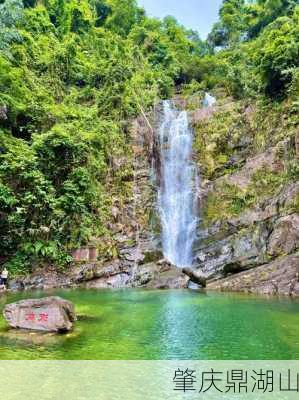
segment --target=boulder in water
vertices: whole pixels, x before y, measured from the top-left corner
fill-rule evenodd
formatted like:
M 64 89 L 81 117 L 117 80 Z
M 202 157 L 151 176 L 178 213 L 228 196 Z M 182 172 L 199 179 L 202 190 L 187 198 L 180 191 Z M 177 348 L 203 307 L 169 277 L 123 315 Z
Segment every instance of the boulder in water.
M 6 305 L 4 309 L 3 314 L 10 327 L 15 328 L 51 332 L 63 332 L 70 331 L 76 318 L 74 307 L 72 303 L 59 297 L 46 297 L 39 299 L 28 299 Z

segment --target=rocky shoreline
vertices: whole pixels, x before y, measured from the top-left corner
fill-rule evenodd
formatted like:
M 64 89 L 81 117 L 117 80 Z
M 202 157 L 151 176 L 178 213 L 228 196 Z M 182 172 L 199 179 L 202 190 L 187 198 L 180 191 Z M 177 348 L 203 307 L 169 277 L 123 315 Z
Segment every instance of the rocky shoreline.
M 158 263 L 151 263 L 140 266 L 135 266 L 127 267 L 117 260 L 116 262 L 103 264 L 99 262 L 75 265 L 65 272 L 60 272 L 54 267 L 49 266 L 45 268 L 37 270 L 32 274 L 25 277 L 19 277 L 10 281 L 9 286 L 9 290 L 15 291 L 26 290 L 45 290 L 63 288 L 107 289 L 134 288 L 141 287 L 155 289 L 176 289 L 188 287 L 189 277 L 180 270 L 164 262 Z
M 76 265 L 64 272 L 59 272 L 55 266 L 50 266 L 40 269 L 29 275 L 12 279 L 9 283 L 9 291 L 26 291 L 60 289 L 67 288 L 73 289 L 77 288 L 88 289 L 125 289 L 136 288 L 159 289 L 185 289 L 190 288 L 194 289 L 203 288 L 208 291 L 212 290 L 272 295 L 299 297 L 299 254 L 276 257 L 273 261 L 236 273 L 224 273 L 215 277 L 211 276 L 206 279 L 201 270 L 193 270 L 183 271 L 164 262 L 158 263 L 154 262 L 138 266 L 125 267 L 120 261 L 104 263 L 98 262 Z
M 172 289 L 203 288 L 207 291 L 220 291 L 241 292 L 257 294 L 299 297 L 299 254 L 279 257 L 269 263 L 220 278 L 205 279 L 198 270 L 183 271 L 164 262 L 147 264 L 130 268 L 124 268 L 119 262 L 103 264 L 99 262 L 72 266 L 67 272 L 60 272 L 54 267 L 49 266 L 36 271 L 32 274 L 25 277 L 19 277 L 10 281 L 9 286 L 9 291 L 26 291 L 60 289 L 74 289 L 78 288 L 87 289 L 125 289 L 136 288 L 159 289 Z

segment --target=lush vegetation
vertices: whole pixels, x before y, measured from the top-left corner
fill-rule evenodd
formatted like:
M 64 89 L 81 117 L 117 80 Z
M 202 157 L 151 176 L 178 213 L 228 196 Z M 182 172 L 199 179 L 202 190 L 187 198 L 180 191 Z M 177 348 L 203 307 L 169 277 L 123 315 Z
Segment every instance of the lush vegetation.
M 197 95 L 208 88 L 218 97 L 218 106 L 213 115 L 205 117 L 200 116 L 196 122 L 195 148 L 201 168 L 202 179 L 214 182 L 214 190 L 209 192 L 204 208 L 203 217 L 205 225 L 221 220 L 226 221 L 238 215 L 246 209 L 257 205 L 267 198 L 276 196 L 283 187 L 299 179 L 298 158 L 295 149 L 295 139 L 298 134 L 299 86 L 299 2 L 295 0 L 259 0 L 255 1 L 235 0 L 224 0 L 219 15 L 219 20 L 214 26 L 207 40 L 209 52 L 198 61 L 197 68 L 193 66 L 193 70 L 198 73 L 192 83 L 186 86 L 185 91 L 188 98 L 193 93 L 193 104 Z M 226 178 L 240 171 L 248 158 L 266 150 L 272 147 L 276 151 L 277 163 L 283 166 L 283 171 L 268 170 L 265 166 L 252 175 L 250 184 L 245 188 L 233 184 Z
M 146 110 L 161 97 L 171 97 L 176 84 L 186 81 L 186 67 L 192 58 L 197 58 L 204 52 L 204 46 L 196 33 L 182 28 L 171 16 L 162 21 L 146 17 L 144 11 L 138 7 L 135 0 L 90 0 L 72 1 L 51 0 L 37 1 L 5 0 L 0 6 L 0 208 L 0 254 L 11 270 L 25 269 L 42 260 L 62 266 L 70 261 L 69 250 L 100 236 L 106 245 L 101 247 L 106 254 L 112 253 L 108 224 L 113 201 L 131 196 L 132 167 L 129 132 L 131 120 L 142 110 Z
M 215 54 L 214 59 L 214 71 L 212 71 L 212 78 L 207 74 L 206 81 L 225 81 L 225 86 L 230 93 L 237 97 L 247 96 L 255 97 L 261 93 L 274 97 L 285 96 L 289 93 L 298 94 L 299 40 L 299 0 L 259 0 L 255 1 L 237 0 L 224 0 L 220 12 L 220 20 L 214 26 L 208 38 L 208 42 Z
M 167 17 L 162 21 L 147 17 L 135 0 L 0 0 L 0 259 L 13 271 L 27 270 L 35 264 L 44 262 L 62 266 L 71 261 L 70 250 L 100 237 L 104 254 L 115 254 L 109 224 L 113 202 L 130 198 L 132 185 L 132 160 L 130 144 L 130 128 L 132 119 L 141 112 L 145 112 L 161 98 L 169 98 L 180 88 L 190 96 L 196 93 L 200 97 L 205 90 L 219 91 L 240 101 L 253 99 L 267 108 L 270 101 L 280 107 L 283 101 L 288 101 L 288 113 L 293 116 L 293 131 L 296 124 L 295 119 L 299 106 L 299 8 L 297 0 L 223 0 L 219 21 L 213 28 L 206 42 L 201 41 L 197 33 L 181 27 L 173 17 Z M 219 116 L 217 129 L 206 133 L 207 149 L 199 139 L 196 144 L 206 166 L 206 177 L 216 176 L 218 167 L 227 167 L 231 153 L 225 131 L 225 121 L 236 114 L 224 110 Z M 246 124 L 235 119 L 235 131 L 244 132 Z M 265 140 L 265 135 L 255 135 L 254 141 Z

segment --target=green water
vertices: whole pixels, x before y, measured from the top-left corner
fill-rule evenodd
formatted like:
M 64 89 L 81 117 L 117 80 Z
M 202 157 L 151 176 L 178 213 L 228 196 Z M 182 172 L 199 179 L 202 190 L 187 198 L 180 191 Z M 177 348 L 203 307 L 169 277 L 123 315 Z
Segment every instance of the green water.
M 108 291 L 76 290 L 64 291 L 60 290 L 48 293 L 30 293 L 14 294 L 0 298 L 1 314 L 4 303 L 31 297 L 41 297 L 49 294 L 61 296 L 74 302 L 79 319 L 73 332 L 65 335 L 43 334 L 9 330 L 1 315 L 0 322 L 0 359 L 98 359 L 103 360 L 120 359 L 124 360 L 153 359 L 299 359 L 299 302 L 288 299 L 262 298 L 253 296 L 211 293 L 205 294 L 189 291 L 156 291 L 134 290 Z

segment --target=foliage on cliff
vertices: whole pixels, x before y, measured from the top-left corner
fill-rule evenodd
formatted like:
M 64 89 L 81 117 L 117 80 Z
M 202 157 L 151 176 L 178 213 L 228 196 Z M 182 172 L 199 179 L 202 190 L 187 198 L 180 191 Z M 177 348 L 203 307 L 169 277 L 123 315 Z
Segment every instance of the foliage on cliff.
M 198 68 L 193 70 L 200 74 L 194 77 L 201 80 L 185 87 L 188 97 L 193 91 L 194 97 L 203 90 L 211 90 L 217 97 L 218 103 L 212 115 L 200 115 L 195 124 L 195 149 L 200 166 L 203 180 L 213 181 L 213 190 L 210 190 L 204 206 L 203 216 L 205 224 L 234 217 L 249 208 L 256 206 L 266 198 L 276 196 L 283 187 L 291 184 L 299 179 L 298 154 L 296 147 L 296 134 L 298 141 L 299 130 L 299 2 L 295 0 L 259 0 L 250 2 L 243 0 L 224 0 L 219 13 L 219 20 L 214 26 L 206 41 L 211 51 L 199 61 Z M 275 162 L 282 167 L 270 171 L 262 160 L 258 170 L 253 176 L 245 189 L 242 185 L 228 183 L 231 177 L 247 177 L 246 160 L 270 149 L 276 153 Z
M 109 232 L 107 228 L 114 199 L 129 198 L 132 178 L 132 166 L 129 143 L 130 120 L 142 110 L 147 110 L 158 98 L 171 96 L 175 85 L 185 80 L 185 69 L 189 62 L 203 53 L 204 47 L 197 34 L 182 27 L 170 16 L 162 21 L 146 17 L 143 9 L 139 8 L 135 0 L 39 0 L 7 0 L 0 3 L 0 255 L 3 261 L 8 261 L 11 271 L 43 260 L 61 265 L 70 261 L 69 250 L 98 236 L 108 243 L 104 252 L 109 253 Z
M 299 74 L 298 70 L 299 64 L 299 0 L 259 0 L 249 2 L 245 0 L 224 0 L 219 15 L 219 21 L 214 26 L 207 40 L 210 54 L 190 65 L 190 71 L 195 79 L 200 79 L 202 88 L 212 88 L 219 86 L 225 87 L 228 93 L 238 98 L 247 97 L 256 97 L 260 95 L 266 95 L 272 98 L 284 97 L 290 94 L 298 96 Z

